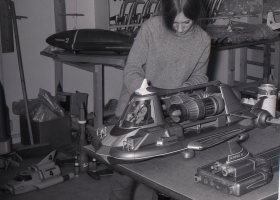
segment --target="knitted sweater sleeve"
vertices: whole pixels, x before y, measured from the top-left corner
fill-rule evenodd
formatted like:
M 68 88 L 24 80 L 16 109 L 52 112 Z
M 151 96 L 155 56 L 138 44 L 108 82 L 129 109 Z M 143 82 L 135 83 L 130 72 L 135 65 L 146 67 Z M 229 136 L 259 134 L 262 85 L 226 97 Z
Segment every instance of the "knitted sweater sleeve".
M 189 78 L 184 82 L 182 86 L 187 86 L 200 84 L 208 82 L 208 79 L 207 74 L 206 76 L 209 60 L 209 58 L 211 46 L 210 41 L 209 43 L 204 50 L 199 59 Z
M 147 58 L 147 54 L 149 46 L 149 41 L 148 43 L 149 37 L 149 32 L 148 28 L 145 23 L 141 26 L 141 27 L 136 37 L 127 59 L 126 65 L 124 69 L 124 83 L 130 94 L 140 87 L 145 77 L 145 72 L 143 68 L 146 62 Z

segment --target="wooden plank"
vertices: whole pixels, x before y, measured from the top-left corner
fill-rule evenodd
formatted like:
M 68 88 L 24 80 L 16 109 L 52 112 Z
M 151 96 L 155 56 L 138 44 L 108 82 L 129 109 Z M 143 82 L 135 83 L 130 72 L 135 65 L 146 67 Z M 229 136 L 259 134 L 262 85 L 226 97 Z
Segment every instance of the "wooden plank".
M 66 30 L 66 13 L 65 0 L 54 0 L 54 4 L 55 22 L 55 28 L 56 32 L 61 32 Z M 55 68 L 55 90 L 60 86 L 63 90 L 63 63 L 55 60 L 54 62 Z
M 82 67 L 86 67 L 85 71 L 86 70 L 89 69 L 90 72 L 91 71 L 95 68 L 91 65 L 93 64 L 103 64 L 106 66 L 113 67 L 118 69 L 123 70 L 126 62 L 127 56 L 128 55 L 113 55 L 83 54 L 76 54 L 69 52 L 65 51 L 59 52 L 60 51 L 54 52 L 49 49 L 51 48 L 47 48 L 40 52 L 41 56 L 42 55 L 52 58 L 57 61 L 69 64 L 72 63 L 76 65 L 78 65 Z
M 228 84 L 232 86 L 234 85 L 235 77 L 235 61 L 236 53 L 235 49 L 231 49 L 229 50 L 228 65 Z
M 250 49 L 262 51 L 264 50 L 264 47 L 262 46 L 248 46 L 248 49 Z M 274 52 L 274 49 L 272 48 L 270 48 L 270 52 Z
M 241 48 L 240 51 L 240 82 L 246 83 L 247 71 L 247 47 L 243 47 L 245 48 Z
M 13 34 L 12 21 L 11 16 L 10 18 L 9 5 L 8 0 L 0 0 L 0 29 L 1 41 L 2 53 L 6 53 L 13 52 L 14 50 Z
M 255 61 L 247 60 L 247 64 L 254 65 L 258 67 L 264 67 L 264 63 Z
M 273 73 L 275 81 L 274 82 L 277 88 L 279 89 L 280 87 L 280 41 L 276 41 L 278 42 L 275 42 L 275 48 L 274 63 L 274 72 L 276 73 Z
M 248 80 L 261 81 L 263 82 L 263 78 L 260 78 L 252 76 L 247 76 L 247 78 Z
M 95 17 L 95 28 L 105 29 L 108 30 L 109 28 L 109 19 L 110 15 L 109 10 L 109 0 L 96 0 L 94 1 Z
M 93 90 L 94 108 L 94 125 L 95 129 L 98 129 L 103 127 L 103 117 L 104 99 L 104 93 L 103 95 L 104 87 L 103 77 L 104 75 L 104 66 L 102 65 L 94 65 L 93 80 Z
M 66 24 L 66 11 L 65 0 L 54 0 L 54 6 L 55 22 L 55 28 L 56 32 L 61 32 L 66 30 L 67 29 Z
M 270 53 L 271 46 L 270 48 L 271 44 L 265 44 L 264 47 L 264 61 L 263 59 L 264 65 L 263 78 L 265 83 L 267 83 L 269 79 L 269 75 L 271 74 L 271 51 Z

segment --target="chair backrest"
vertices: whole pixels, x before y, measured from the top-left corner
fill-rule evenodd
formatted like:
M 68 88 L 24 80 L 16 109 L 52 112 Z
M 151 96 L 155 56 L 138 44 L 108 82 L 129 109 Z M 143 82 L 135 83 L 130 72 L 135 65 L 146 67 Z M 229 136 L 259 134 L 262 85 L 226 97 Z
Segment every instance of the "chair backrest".
M 147 0 L 143 9 L 142 16 L 142 20 L 141 20 L 142 22 L 149 18 L 149 17 L 155 13 L 156 13 L 157 10 L 160 2 L 159 0 Z
M 127 24 L 131 24 L 135 22 L 136 21 L 132 19 L 136 19 L 139 13 L 138 14 L 138 10 L 139 6 L 144 5 L 145 5 L 145 1 L 143 0 L 134 0 L 135 2 L 134 1 L 133 7 L 131 7 L 128 17 L 128 19 Z
M 135 0 L 124 0 L 121 6 L 120 10 L 119 17 L 124 17 L 125 15 L 126 14 L 130 12 L 130 10 L 133 6 L 134 3 L 135 5 Z M 129 11 L 126 10 L 129 9 Z
M 144 0 L 134 0 L 132 1 L 130 0 L 131 5 L 129 9 L 128 14 L 125 14 L 125 21 L 123 25 L 129 25 L 138 24 L 139 22 L 138 17 L 139 19 L 139 15 L 141 15 L 138 10 L 139 6 L 146 4 Z M 123 29 L 126 31 L 129 32 L 133 32 L 137 27 L 128 27 Z
M 139 24 L 143 23 L 144 21 L 153 15 L 157 12 L 159 8 L 160 0 L 123 0 L 123 2 L 121 6 L 120 11 L 118 15 L 114 20 L 116 21 L 116 25 L 124 25 L 124 27 L 118 28 L 117 27 L 117 31 L 133 32 L 135 31 L 139 28 Z M 128 26 L 131 25 L 133 26 Z

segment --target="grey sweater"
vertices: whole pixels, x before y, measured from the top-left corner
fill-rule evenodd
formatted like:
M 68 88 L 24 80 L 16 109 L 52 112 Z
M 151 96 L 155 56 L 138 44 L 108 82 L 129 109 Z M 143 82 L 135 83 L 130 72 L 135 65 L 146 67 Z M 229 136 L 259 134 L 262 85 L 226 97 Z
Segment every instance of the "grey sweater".
M 141 86 L 143 79 L 146 78 L 152 86 L 168 89 L 178 88 L 189 85 L 193 85 L 207 82 L 208 80 L 206 74 L 210 51 L 210 37 L 198 26 L 194 26 L 189 32 L 182 36 L 178 36 L 174 32 L 167 30 L 161 16 L 157 16 L 149 19 L 142 25 L 136 37 L 127 59 L 126 65 L 124 69 L 124 79 L 123 86 L 116 111 L 116 115 L 120 116 L 123 112 L 132 93 Z

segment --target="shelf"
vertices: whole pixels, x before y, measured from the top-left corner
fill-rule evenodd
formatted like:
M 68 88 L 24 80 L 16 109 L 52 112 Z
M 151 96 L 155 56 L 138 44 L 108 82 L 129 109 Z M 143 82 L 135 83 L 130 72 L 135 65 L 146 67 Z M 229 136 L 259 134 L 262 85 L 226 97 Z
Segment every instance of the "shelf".
M 41 51 L 40 54 L 51 58 L 59 62 L 62 62 L 66 64 L 73 65 L 82 69 L 84 69 L 88 71 L 94 71 L 93 64 L 96 65 L 100 64 L 101 65 L 114 67 L 121 70 L 124 68 L 127 56 L 125 55 L 109 54 L 97 52 L 94 55 L 92 52 L 87 54 L 80 54 L 66 51 L 62 50 L 58 50 L 52 51 L 50 46 Z

